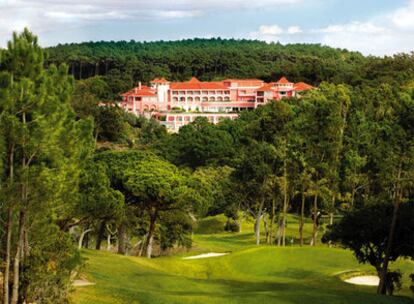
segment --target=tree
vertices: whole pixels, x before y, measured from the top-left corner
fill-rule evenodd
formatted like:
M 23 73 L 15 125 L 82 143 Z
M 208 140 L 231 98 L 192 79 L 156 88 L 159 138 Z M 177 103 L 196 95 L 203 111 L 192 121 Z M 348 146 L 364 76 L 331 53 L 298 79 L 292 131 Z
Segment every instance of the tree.
M 276 152 L 274 146 L 264 143 L 260 143 L 252 140 L 243 150 L 232 175 L 235 182 L 235 187 L 234 192 L 236 197 L 241 201 L 242 209 L 253 216 L 255 220 L 254 228 L 256 240 L 256 244 L 260 245 L 260 223 L 262 218 L 269 209 L 269 203 L 273 199 L 275 188 L 269 186 L 274 178 L 274 165 L 276 157 Z
M 94 226 L 98 226 L 96 241 L 96 249 L 99 251 L 103 235 L 108 224 L 112 222 L 117 222 L 122 218 L 124 210 L 124 197 L 121 191 L 110 188 L 110 181 L 106 173 L 104 165 L 98 162 L 89 161 L 83 169 L 80 178 L 80 183 L 79 190 L 80 198 L 78 202 L 74 207 L 73 216 L 76 220 L 75 225 L 79 225 L 83 228 L 80 235 L 79 245 L 82 245 L 82 240 L 86 230 Z
M 384 269 L 385 257 L 388 250 L 389 228 L 393 220 L 393 205 L 385 202 L 369 203 L 359 209 L 353 209 L 345 214 L 341 221 L 333 224 L 323 238 L 324 242 L 332 241 L 352 250 L 355 256 L 360 263 L 370 263 L 375 269 L 380 277 Z M 414 223 L 412 220 L 414 216 L 414 206 L 413 202 L 409 202 L 400 206 L 398 213 L 399 220 L 395 227 L 395 234 L 392 247 L 389 252 L 389 261 L 395 261 L 400 257 L 413 257 L 414 253 Z M 383 283 L 389 287 L 385 289 L 390 290 L 391 281 Z
M 319 215 L 319 205 L 323 202 L 332 201 L 328 208 L 330 212 L 332 221 L 335 208 L 335 202 L 339 192 L 338 184 L 339 174 L 339 163 L 341 155 L 343 138 L 347 114 L 347 108 L 350 101 L 348 89 L 343 86 L 338 86 L 327 84 L 321 84 L 320 90 L 310 93 L 301 100 L 301 105 L 297 108 L 298 116 L 295 125 L 298 133 L 302 138 L 298 147 L 300 153 L 304 156 L 304 160 L 308 168 L 308 172 L 312 172 L 312 179 L 310 188 L 314 198 L 313 203 L 313 227 L 312 245 L 316 244 L 317 236 L 319 225 L 318 221 Z
M 182 127 L 177 135 L 171 137 L 169 141 L 176 153 L 172 157 L 174 163 L 188 166 L 193 169 L 200 166 L 205 166 L 210 164 L 219 165 L 225 165 L 230 163 L 235 153 L 233 141 L 232 137 L 227 132 L 222 130 L 218 127 L 208 122 L 207 118 L 201 117 L 196 119 L 193 123 Z
M 66 232 L 58 229 L 57 220 L 67 209 L 76 193 L 80 164 L 89 156 L 92 146 L 92 125 L 90 121 L 77 120 L 69 105 L 73 81 L 67 74 L 66 66 L 57 67 L 52 65 L 45 71 L 43 50 L 38 46 L 37 37 L 25 29 L 20 35 L 15 34 L 0 58 L 0 126 L 0 137 L 6 148 L 6 163 L 1 174 L 0 197 L 7 203 L 6 222 L 6 241 L 2 250 L 5 256 L 3 299 L 5 303 L 52 301 L 66 302 L 70 273 L 77 265 L 74 261 L 76 254 Z M 45 267 L 52 262 L 56 268 L 55 275 L 48 274 Z M 41 289 L 52 282 L 56 283 L 57 289 L 45 291 Z M 58 255 L 60 250 L 67 250 L 67 255 Z M 45 255 L 40 259 L 41 254 Z
M 140 161 L 134 167 L 129 169 L 125 176 L 127 180 L 125 185 L 135 198 L 137 204 L 146 212 L 148 220 L 148 229 L 144 246 L 147 258 L 151 258 L 157 221 L 161 217 L 166 213 L 174 211 L 185 211 L 189 210 L 191 196 L 191 192 L 184 182 L 183 177 L 179 170 L 173 165 L 156 157 L 151 158 Z
M 129 230 L 132 230 L 137 224 L 136 215 L 140 213 L 140 210 L 137 210 L 135 199 L 126 186 L 126 173 L 134 167 L 136 163 L 144 159 L 150 158 L 153 154 L 149 152 L 139 151 L 136 150 L 114 151 L 109 150 L 104 152 L 99 153 L 94 156 L 96 163 L 103 165 L 110 182 L 110 187 L 114 190 L 122 194 L 124 202 L 124 208 L 121 212 L 121 218 L 117 221 L 118 239 L 118 254 L 125 254 L 127 247 L 126 241 Z

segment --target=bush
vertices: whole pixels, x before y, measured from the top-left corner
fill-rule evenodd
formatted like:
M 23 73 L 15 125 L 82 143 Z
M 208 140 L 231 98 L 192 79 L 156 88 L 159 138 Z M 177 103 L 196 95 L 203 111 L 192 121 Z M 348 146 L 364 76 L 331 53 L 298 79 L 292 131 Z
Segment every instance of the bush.
M 217 216 L 211 217 L 207 217 L 203 219 L 202 219 L 197 223 L 197 227 L 195 228 L 195 232 L 199 234 L 212 234 L 224 232 L 225 224 L 225 218 L 222 214 Z
M 239 226 L 236 222 L 232 221 L 227 221 L 224 229 L 226 230 L 224 231 L 233 232 L 239 232 Z

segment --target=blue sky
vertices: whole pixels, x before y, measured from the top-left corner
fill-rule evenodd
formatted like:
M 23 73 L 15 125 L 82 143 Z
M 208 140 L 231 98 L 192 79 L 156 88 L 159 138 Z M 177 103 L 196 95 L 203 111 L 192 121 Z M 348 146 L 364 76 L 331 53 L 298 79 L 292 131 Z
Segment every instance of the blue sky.
M 0 46 L 4 46 L 14 30 L 21 30 L 25 25 L 40 36 L 41 45 L 48 46 L 60 43 L 103 40 L 172 40 L 197 37 L 245 38 L 286 43 L 302 42 L 309 43 L 318 43 L 360 51 L 365 54 L 383 55 L 414 51 L 414 0 L 350 0 L 346 1 L 334 0 L 150 0 L 91 0 L 87 1 L 75 0 L 0 0 Z

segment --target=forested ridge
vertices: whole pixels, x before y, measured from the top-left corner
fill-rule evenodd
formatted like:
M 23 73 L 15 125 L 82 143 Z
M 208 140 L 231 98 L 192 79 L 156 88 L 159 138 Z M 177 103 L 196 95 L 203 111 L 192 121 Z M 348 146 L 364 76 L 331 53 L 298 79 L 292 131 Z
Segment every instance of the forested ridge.
M 7 48 L 0 53 L 0 181 L 1 299 L 5 304 L 30 303 L 70 303 L 71 282 L 82 272 L 81 248 L 105 250 L 123 255 L 151 258 L 191 250 L 196 228 L 205 218 L 219 216 L 226 219 L 217 228 L 231 236 L 240 235 L 243 224 L 249 220 L 252 236 L 240 244 L 282 247 L 342 247 L 352 251 L 358 262 L 370 265 L 381 281 L 377 293 L 392 295 L 409 274 L 391 267 L 399 259 L 414 259 L 414 56 L 407 54 L 378 58 L 316 45 L 283 45 L 241 40 L 199 39 L 174 42 L 104 42 L 64 45 L 44 50 L 38 44 L 36 36 L 27 30 L 13 36 Z M 233 77 L 257 77 L 270 81 L 284 74 L 293 81 L 306 81 L 319 86 L 300 97 L 271 102 L 254 110 L 241 112 L 239 119 L 222 121 L 215 126 L 202 117 L 171 135 L 154 119 L 148 119 L 127 113 L 111 102 L 122 90 L 130 88 L 136 80 L 146 81 L 161 76 L 174 80 L 186 79 L 193 75 L 205 80 Z M 294 216 L 298 220 L 288 225 L 288 218 Z M 291 230 L 297 231 L 297 239 L 290 236 Z
M 188 80 L 191 76 L 195 76 L 204 81 L 229 78 L 258 78 L 268 81 L 274 81 L 284 76 L 295 82 L 302 81 L 317 85 L 323 81 L 356 85 L 372 82 L 401 82 L 408 79 L 412 79 L 414 75 L 414 58 L 412 54 L 403 54 L 382 58 L 370 56 L 364 56 L 360 53 L 314 44 L 292 44 L 268 43 L 260 41 L 211 38 L 213 39 L 192 39 L 177 41 L 140 42 L 130 41 L 90 42 L 59 45 L 47 49 L 49 56 L 46 62 L 57 64 L 64 63 L 68 64 L 70 73 L 74 75 L 76 79 L 83 79 L 94 76 L 105 76 L 111 79 L 120 78 L 130 86 L 135 82 L 140 81 L 147 82 L 156 77 L 164 77 L 172 81 L 179 81 Z

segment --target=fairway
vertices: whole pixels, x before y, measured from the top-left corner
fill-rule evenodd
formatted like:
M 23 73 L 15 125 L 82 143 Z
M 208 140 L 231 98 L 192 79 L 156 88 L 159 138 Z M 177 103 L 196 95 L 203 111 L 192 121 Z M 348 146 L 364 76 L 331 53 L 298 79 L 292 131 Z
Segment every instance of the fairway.
M 281 248 L 266 246 L 254 246 L 252 233 L 248 229 L 250 224 L 246 223 L 245 232 L 240 234 L 234 233 L 202 234 L 194 236 L 194 251 L 184 255 L 193 255 L 203 252 L 232 252 L 225 256 L 202 259 L 184 260 L 181 255 L 157 258 L 150 260 L 143 258 L 122 256 L 102 251 L 87 250 L 83 252 L 87 259 L 85 272 L 89 280 L 96 282 L 97 285 L 77 288 L 74 297 L 75 303 L 80 304 L 111 303 L 178 303 L 322 303 L 359 303 L 363 304 L 398 303 L 410 303 L 410 299 L 405 297 L 409 295 L 406 278 L 404 288 L 397 297 L 384 297 L 375 295 L 375 287 L 366 287 L 347 284 L 340 279 L 339 274 L 351 270 L 372 273 L 370 266 L 357 264 L 350 251 L 322 246 L 301 248 L 296 246 Z M 414 273 L 414 263 L 403 260 L 396 265 L 407 273 Z

